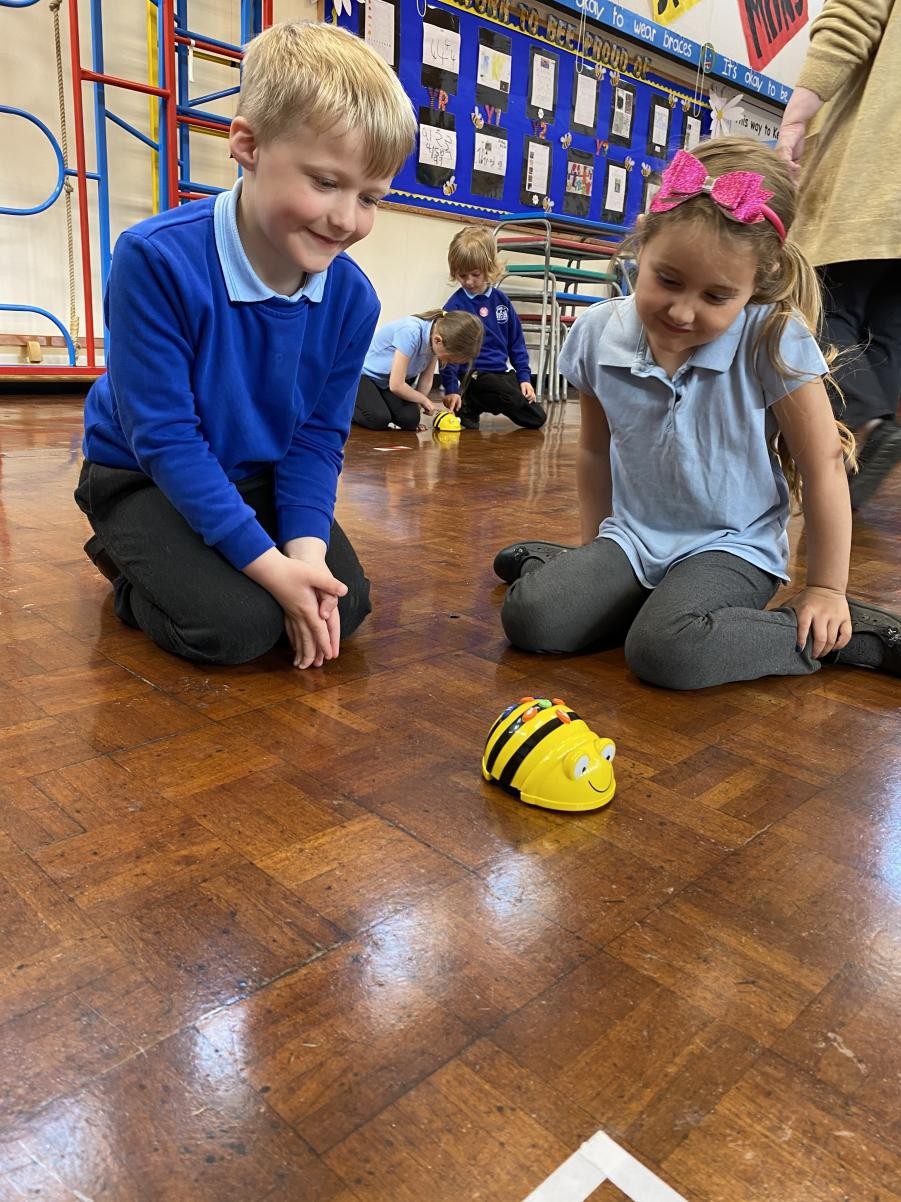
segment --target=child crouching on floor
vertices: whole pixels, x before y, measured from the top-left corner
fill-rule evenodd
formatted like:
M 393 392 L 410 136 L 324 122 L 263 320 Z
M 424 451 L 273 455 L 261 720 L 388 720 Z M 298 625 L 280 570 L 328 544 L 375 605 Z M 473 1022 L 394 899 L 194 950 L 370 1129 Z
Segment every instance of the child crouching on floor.
M 376 332 L 363 365 L 353 416 L 354 423 L 373 430 L 396 428 L 413 431 L 425 429 L 420 414 L 432 415 L 437 407 L 428 396 L 438 365 L 462 365 L 472 362 L 478 354 L 482 343 L 483 327 L 477 318 L 467 313 L 433 310 L 399 319 L 384 326 Z M 446 406 L 454 412 L 459 406 L 460 396 L 446 397 Z
M 461 390 L 459 373 L 451 363 L 441 373 L 448 408 L 458 409 L 463 429 L 478 429 L 481 413 L 503 414 L 520 427 L 532 429 L 541 427 L 547 419 L 546 411 L 538 401 L 531 383 L 530 363 L 520 320 L 509 298 L 496 286 L 503 273 L 493 233 L 482 227 L 467 226 L 456 234 L 449 247 L 448 263 L 451 276 L 460 286 L 445 304 L 446 311 L 472 313 L 485 326 L 482 347 L 465 387 Z

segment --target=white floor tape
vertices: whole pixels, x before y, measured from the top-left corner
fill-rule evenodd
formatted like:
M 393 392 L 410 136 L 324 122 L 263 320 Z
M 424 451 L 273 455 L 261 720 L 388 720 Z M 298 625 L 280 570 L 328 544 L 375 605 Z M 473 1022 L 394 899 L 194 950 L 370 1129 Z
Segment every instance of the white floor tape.
M 582 1202 L 607 1179 L 634 1202 L 686 1202 L 686 1200 L 603 1132 L 597 1132 L 526 1198 L 523 1202 Z

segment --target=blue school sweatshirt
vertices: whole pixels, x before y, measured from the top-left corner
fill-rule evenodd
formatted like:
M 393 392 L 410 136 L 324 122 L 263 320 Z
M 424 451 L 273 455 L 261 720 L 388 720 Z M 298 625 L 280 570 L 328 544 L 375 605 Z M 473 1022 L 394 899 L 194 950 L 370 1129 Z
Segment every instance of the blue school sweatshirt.
M 240 570 L 274 545 L 234 483 L 267 468 L 274 469 L 279 545 L 299 536 L 315 536 L 328 543 L 340 470 L 362 363 L 374 332 L 380 305 L 369 280 L 352 260 L 340 254 L 328 268 L 320 303 L 276 297 L 250 302 L 230 300 L 214 234 L 214 197 L 160 213 L 122 234 L 116 244 L 105 300 L 105 313 L 109 332 L 107 372 L 93 386 L 85 402 L 84 455 L 93 462 L 147 473 L 202 539 Z
M 473 367 L 480 372 L 506 372 L 511 363 L 520 382 L 530 381 L 531 376 L 529 358 L 520 320 L 509 298 L 498 288 L 492 287 L 485 293 L 473 296 L 460 287 L 443 306 L 446 311 L 463 311 L 471 313 L 483 323 L 484 331 L 482 347 Z M 459 393 L 460 366 L 448 365 L 441 371 L 441 382 L 446 394 Z

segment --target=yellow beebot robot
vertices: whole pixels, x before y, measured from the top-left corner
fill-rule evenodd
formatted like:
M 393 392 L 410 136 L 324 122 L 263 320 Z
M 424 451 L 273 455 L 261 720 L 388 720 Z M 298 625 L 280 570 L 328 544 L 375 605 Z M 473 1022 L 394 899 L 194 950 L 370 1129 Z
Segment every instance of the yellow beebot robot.
M 433 419 L 432 427 L 434 432 L 442 434 L 449 434 L 460 433 L 462 430 L 462 424 L 457 414 L 448 410 L 440 410 Z
M 490 730 L 482 759 L 482 773 L 486 780 L 493 781 L 528 804 L 561 811 L 589 811 L 608 804 L 614 796 L 615 782 L 612 762 L 615 755 L 615 745 L 611 739 L 598 737 L 563 700 L 526 697 L 504 710 Z

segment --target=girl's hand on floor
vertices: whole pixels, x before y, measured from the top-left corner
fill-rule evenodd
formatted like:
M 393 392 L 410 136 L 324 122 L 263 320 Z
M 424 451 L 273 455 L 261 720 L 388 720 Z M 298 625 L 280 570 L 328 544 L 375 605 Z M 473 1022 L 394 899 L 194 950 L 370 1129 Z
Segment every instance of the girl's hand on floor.
M 811 656 L 818 659 L 847 645 L 852 633 L 850 613 L 844 592 L 823 587 L 809 586 L 788 603 L 796 614 L 798 623 L 797 644 L 799 650 L 805 647 L 809 635 L 812 641 Z
M 527 381 L 523 381 L 520 385 L 522 396 L 531 403 L 536 401 L 536 395 L 533 387 L 531 383 Z

